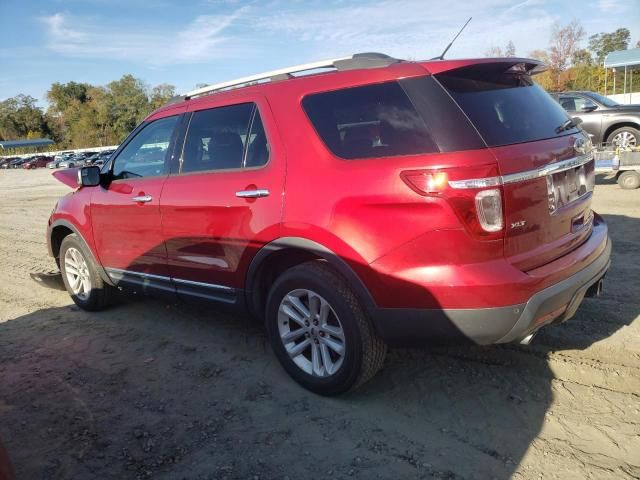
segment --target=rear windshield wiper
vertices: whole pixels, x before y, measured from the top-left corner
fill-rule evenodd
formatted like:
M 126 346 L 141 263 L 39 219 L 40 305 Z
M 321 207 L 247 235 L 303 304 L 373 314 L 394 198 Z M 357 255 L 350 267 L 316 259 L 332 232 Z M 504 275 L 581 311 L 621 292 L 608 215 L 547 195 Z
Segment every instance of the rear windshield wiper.
M 558 134 L 564 131 L 577 127 L 579 125 L 572 119 L 567 119 L 566 121 L 559 126 L 555 128 L 555 132 Z

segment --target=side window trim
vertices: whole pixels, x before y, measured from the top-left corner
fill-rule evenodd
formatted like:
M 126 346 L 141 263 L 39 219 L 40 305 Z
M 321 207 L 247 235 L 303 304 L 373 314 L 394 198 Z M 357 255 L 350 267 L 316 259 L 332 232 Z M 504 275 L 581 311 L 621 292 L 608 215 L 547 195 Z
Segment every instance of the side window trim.
M 184 153 L 186 142 L 194 112 L 187 112 L 181 126 L 182 132 L 181 145 L 175 147 L 180 150 L 177 159 L 177 168 L 176 175 L 183 175 L 182 169 L 184 160 Z
M 244 147 L 243 156 L 241 164 L 240 169 L 246 169 L 246 163 L 249 149 L 250 141 L 251 141 L 250 137 L 255 119 L 257 110 L 257 105 L 254 101 L 253 105 L 253 109 L 251 115 L 250 120 L 247 127 L 246 135 L 246 139 Z

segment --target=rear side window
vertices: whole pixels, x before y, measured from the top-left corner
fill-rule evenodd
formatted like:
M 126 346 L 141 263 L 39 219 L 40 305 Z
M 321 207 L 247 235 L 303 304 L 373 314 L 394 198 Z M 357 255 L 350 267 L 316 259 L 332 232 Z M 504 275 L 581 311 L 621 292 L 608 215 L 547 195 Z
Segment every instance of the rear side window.
M 568 116 L 561 106 L 526 74 L 520 72 L 505 70 L 504 64 L 479 64 L 436 75 L 437 79 L 466 114 L 479 132 L 488 146 L 497 146 L 541 140 L 565 135 L 576 132 L 576 128 L 559 132 L 555 130 L 568 120 Z
M 253 102 L 198 111 L 194 113 L 189 124 L 182 157 L 181 173 L 236 169 L 250 167 L 260 167 L 268 162 L 269 154 L 269 147 L 267 138 L 257 106 Z
M 194 112 L 190 122 L 185 142 L 182 158 L 181 173 L 216 170 L 241 168 L 252 115 L 255 107 L 253 103 L 235 105 Z
M 385 83 L 345 89 L 310 95 L 303 100 L 303 107 L 316 130 L 329 149 L 337 156 L 347 159 L 366 158 L 438 152 L 438 148 L 429 133 L 424 121 L 399 83 L 394 81 Z

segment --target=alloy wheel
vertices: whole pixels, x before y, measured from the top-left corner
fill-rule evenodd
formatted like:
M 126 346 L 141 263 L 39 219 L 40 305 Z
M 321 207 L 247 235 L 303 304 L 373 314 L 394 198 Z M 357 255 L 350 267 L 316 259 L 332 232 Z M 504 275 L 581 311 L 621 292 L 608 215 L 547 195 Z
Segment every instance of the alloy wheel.
M 294 363 L 306 373 L 315 377 L 328 377 L 336 373 L 340 368 L 343 362 L 346 350 L 345 334 L 339 319 L 332 307 L 324 298 L 311 290 L 303 289 L 296 289 L 285 295 L 280 304 L 278 312 L 278 327 L 281 340 L 286 352 Z
M 613 145 L 619 147 L 623 148 L 630 147 L 635 147 L 637 144 L 637 140 L 635 135 L 631 132 L 624 130 L 615 135 L 612 140 Z
M 66 279 L 74 295 L 83 300 L 86 300 L 89 296 L 91 289 L 91 279 L 88 266 L 81 252 L 75 248 L 71 247 L 66 250 L 64 260 Z

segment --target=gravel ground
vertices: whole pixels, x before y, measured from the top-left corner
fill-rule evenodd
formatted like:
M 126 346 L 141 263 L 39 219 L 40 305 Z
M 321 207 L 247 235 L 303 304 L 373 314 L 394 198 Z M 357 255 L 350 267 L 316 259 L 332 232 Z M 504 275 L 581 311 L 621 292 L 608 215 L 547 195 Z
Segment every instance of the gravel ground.
M 435 478 L 586 478 L 611 479 L 640 478 L 640 191 L 622 191 L 610 180 L 599 178 L 594 204 L 610 225 L 615 250 L 603 298 L 586 300 L 572 321 L 544 330 L 529 347 L 514 345 L 485 348 L 435 348 L 391 351 L 383 371 L 363 388 L 339 398 L 324 398 L 308 393 L 292 382 L 278 365 L 260 327 L 217 308 L 130 297 L 107 311 L 89 315 L 75 307 L 54 277 L 38 275 L 56 268 L 47 254 L 44 235 L 47 217 L 57 199 L 68 190 L 44 169 L 36 171 L 0 171 L 0 444 L 7 449 L 18 479 L 93 479 L 158 478 L 162 479 Z

